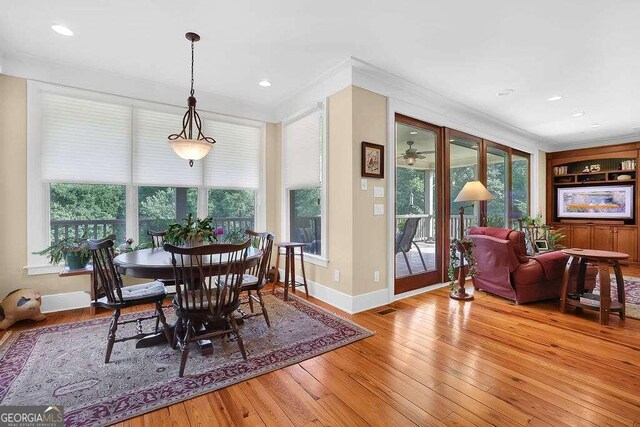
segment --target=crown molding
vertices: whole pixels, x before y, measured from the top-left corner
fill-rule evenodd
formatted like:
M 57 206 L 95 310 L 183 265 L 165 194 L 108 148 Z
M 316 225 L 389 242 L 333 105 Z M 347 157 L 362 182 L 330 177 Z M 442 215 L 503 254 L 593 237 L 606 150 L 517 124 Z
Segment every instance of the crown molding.
M 549 152 L 554 152 L 578 149 L 589 148 L 613 145 L 640 142 L 640 132 L 617 137 L 607 138 L 597 138 L 584 141 L 568 143 L 556 143 L 551 145 Z
M 3 74 L 26 79 L 125 97 L 175 106 L 185 106 L 188 93 L 188 88 L 176 86 L 104 71 L 97 69 L 61 63 L 37 58 L 24 54 L 17 53 L 3 56 L 0 64 Z M 263 105 L 245 102 L 236 99 L 199 90 L 197 96 L 199 109 L 215 113 L 267 122 L 275 122 L 275 115 L 273 109 Z

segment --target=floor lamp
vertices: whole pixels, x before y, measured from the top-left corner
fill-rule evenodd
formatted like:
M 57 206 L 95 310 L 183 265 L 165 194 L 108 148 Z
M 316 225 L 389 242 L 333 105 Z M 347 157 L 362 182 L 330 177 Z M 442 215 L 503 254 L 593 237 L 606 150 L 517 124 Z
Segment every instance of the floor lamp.
M 473 202 L 494 200 L 495 198 L 480 181 L 471 181 L 466 183 L 453 202 Z M 474 295 L 466 293 L 464 285 L 466 280 L 464 269 L 464 258 L 465 248 L 460 242 L 457 249 L 460 253 L 460 262 L 458 278 L 458 288 L 451 293 L 451 298 L 459 300 L 472 300 Z M 459 234 L 458 238 L 461 242 L 464 238 L 464 214 L 465 206 L 462 205 L 459 210 L 460 217 L 459 228 Z M 471 208 L 474 204 L 466 206 Z

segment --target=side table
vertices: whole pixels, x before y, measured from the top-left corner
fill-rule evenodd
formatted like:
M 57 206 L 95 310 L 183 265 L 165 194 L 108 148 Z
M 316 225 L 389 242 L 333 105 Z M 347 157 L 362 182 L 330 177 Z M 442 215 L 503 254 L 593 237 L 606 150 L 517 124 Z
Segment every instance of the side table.
M 562 250 L 565 254 L 569 256 L 563 277 L 560 310 L 565 314 L 567 305 L 575 306 L 579 309 L 585 308 L 599 311 L 599 321 L 601 325 L 607 325 L 609 321 L 609 314 L 616 311 L 621 319 L 625 319 L 625 295 L 624 280 L 619 261 L 629 258 L 628 254 L 617 252 L 571 248 Z M 578 295 L 584 290 L 585 274 L 588 260 L 597 264 L 600 281 L 600 307 L 584 304 L 577 300 L 568 297 L 569 271 L 574 264 L 578 263 L 577 289 Z M 616 277 L 617 292 L 618 302 L 612 302 L 611 298 L 610 267 L 612 267 Z
M 282 242 L 274 244 L 277 248 L 276 266 L 275 267 L 278 272 L 281 252 L 280 249 L 284 249 L 285 264 L 284 285 L 284 301 L 288 300 L 288 291 L 290 285 L 294 294 L 295 294 L 296 286 L 304 286 L 307 300 L 309 296 L 304 263 L 304 253 L 303 248 L 309 245 L 307 243 L 291 242 Z M 303 282 L 301 283 L 297 282 L 295 278 L 295 256 L 300 255 L 300 260 Z M 274 282 L 272 293 L 275 294 L 276 283 Z M 295 253 L 296 248 L 300 248 L 300 254 Z

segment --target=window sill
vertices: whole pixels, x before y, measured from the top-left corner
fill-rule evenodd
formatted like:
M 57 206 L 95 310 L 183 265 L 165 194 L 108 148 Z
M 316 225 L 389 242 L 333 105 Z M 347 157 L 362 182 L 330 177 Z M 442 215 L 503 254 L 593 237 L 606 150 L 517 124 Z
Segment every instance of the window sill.
M 329 260 L 320 256 L 308 254 L 304 254 L 304 261 L 321 267 L 327 268 Z
M 23 267 L 27 272 L 28 276 L 36 275 L 53 274 L 59 274 L 63 266 L 61 265 L 52 265 L 46 264 L 48 265 L 31 266 L 27 266 Z

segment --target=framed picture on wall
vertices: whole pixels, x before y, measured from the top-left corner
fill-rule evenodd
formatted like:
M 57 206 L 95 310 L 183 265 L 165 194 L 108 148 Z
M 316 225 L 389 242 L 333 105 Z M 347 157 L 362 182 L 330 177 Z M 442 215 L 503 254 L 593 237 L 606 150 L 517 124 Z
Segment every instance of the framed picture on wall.
M 361 177 L 384 178 L 384 146 L 363 141 L 361 148 Z

